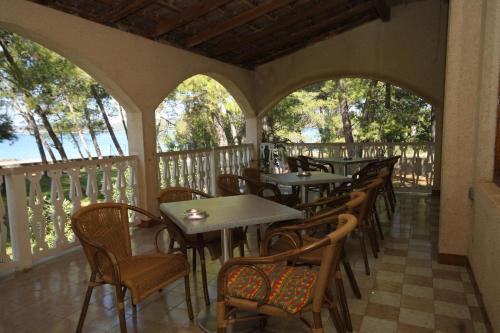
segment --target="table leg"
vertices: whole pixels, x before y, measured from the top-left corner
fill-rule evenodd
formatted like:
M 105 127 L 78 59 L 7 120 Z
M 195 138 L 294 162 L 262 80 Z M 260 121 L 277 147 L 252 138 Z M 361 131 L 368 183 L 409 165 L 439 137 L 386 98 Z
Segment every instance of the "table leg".
M 347 176 L 348 174 L 348 165 L 346 162 L 344 165 L 344 176 Z
M 208 306 L 198 314 L 197 319 L 199 327 L 205 332 L 210 333 L 217 333 L 217 325 L 216 308 L 212 306 Z M 221 230 L 222 263 L 224 263 L 233 257 L 232 240 L 232 234 L 231 229 L 227 228 Z M 231 327 L 233 326 L 226 328 L 226 333 L 244 332 L 248 332 L 253 330 L 258 327 L 258 323 L 249 322 L 245 322 L 240 325 L 236 325 L 239 327 Z
M 303 185 L 300 186 L 301 196 L 301 203 L 306 203 L 307 190 L 307 186 Z

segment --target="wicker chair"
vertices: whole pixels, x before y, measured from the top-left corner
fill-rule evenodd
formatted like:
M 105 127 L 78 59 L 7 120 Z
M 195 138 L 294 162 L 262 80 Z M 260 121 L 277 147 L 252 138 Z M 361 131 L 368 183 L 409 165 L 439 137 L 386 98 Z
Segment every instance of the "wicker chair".
M 180 278 L 184 278 L 186 301 L 189 319 L 193 321 L 193 312 L 190 296 L 189 273 L 189 266 L 184 248 L 173 249 L 166 254 L 160 252 L 156 236 L 155 242 L 157 253 L 140 255 L 133 255 L 129 231 L 129 213 L 134 212 L 142 214 L 153 219 L 159 218 L 142 209 L 125 204 L 117 203 L 96 203 L 80 209 L 71 217 L 73 231 L 80 242 L 91 268 L 91 274 L 76 332 L 81 332 L 94 287 L 106 284 L 115 285 L 116 300 L 120 324 L 120 332 L 127 333 L 124 306 L 124 298 L 127 288 L 131 292 L 131 301 L 134 306 L 150 295 L 160 290 Z
M 210 303 L 207 280 L 205 252 L 205 248 L 208 249 L 212 259 L 220 258 L 221 252 L 221 233 L 218 231 L 213 231 L 200 234 L 190 235 L 184 233 L 169 217 L 162 213 L 165 223 L 165 227 L 169 234 L 170 243 L 169 248 L 173 248 L 175 241 L 188 250 L 192 248 L 192 266 L 193 272 L 196 272 L 196 263 L 197 251 L 200 258 L 200 264 L 202 272 L 202 282 L 205 302 L 208 307 Z M 170 187 L 162 190 L 158 193 L 157 198 L 159 204 L 164 203 L 191 200 L 201 198 L 211 198 L 212 196 L 200 191 L 183 187 Z M 233 235 L 233 243 L 241 248 L 244 244 L 244 236 L 238 228 Z
M 260 174 L 257 168 L 245 168 L 243 171 L 244 176 L 238 178 L 242 179 L 245 183 L 247 191 L 252 194 L 257 195 L 262 197 L 290 207 L 293 207 L 300 203 L 300 199 L 296 193 L 282 193 L 278 186 L 274 184 L 260 181 Z M 272 195 L 268 195 L 269 191 Z
M 366 202 L 366 194 L 362 192 L 353 192 L 348 194 L 327 200 L 323 200 L 327 206 L 322 205 L 319 202 L 315 205 L 320 209 L 315 211 L 309 219 L 300 224 L 282 226 L 277 228 L 270 228 L 263 239 L 262 246 L 268 249 L 269 253 L 274 254 L 290 250 L 297 247 L 297 243 L 301 246 L 308 245 L 318 241 L 318 237 L 311 237 L 322 227 L 326 226 L 329 231 L 332 225 L 329 222 L 329 217 L 344 213 L 351 213 L 359 209 Z M 345 323 L 349 331 L 352 331 L 352 325 L 340 267 L 336 267 L 335 283 Z M 343 249 L 341 258 L 343 266 L 347 276 L 353 292 L 356 297 L 361 298 L 361 293 L 353 272 L 352 268 Z M 322 250 L 316 250 L 294 259 L 294 264 L 320 265 L 323 253 Z
M 250 318 L 263 319 L 267 316 L 278 316 L 282 317 L 291 316 L 299 318 L 308 326 L 311 332 L 318 333 L 324 332 L 321 316 L 321 308 L 327 308 L 338 332 L 345 332 L 345 326 L 337 308 L 338 301 L 336 296 L 328 286 L 339 264 L 344 241 L 347 234 L 355 228 L 357 221 L 353 215 L 347 214 L 330 217 L 330 223 L 338 223 L 338 229 L 314 243 L 296 248 L 292 250 L 269 256 L 233 259 L 225 263 L 219 272 L 218 277 L 217 319 L 219 333 L 225 332 L 227 327 L 235 322 L 249 320 Z M 287 262 L 299 257 L 320 249 L 322 250 L 322 257 L 319 271 L 303 266 L 299 267 L 287 266 Z M 233 315 L 237 309 L 259 313 L 250 317 L 237 317 Z M 304 313 L 312 311 L 312 322 L 303 317 Z M 263 253 L 268 253 L 264 246 Z

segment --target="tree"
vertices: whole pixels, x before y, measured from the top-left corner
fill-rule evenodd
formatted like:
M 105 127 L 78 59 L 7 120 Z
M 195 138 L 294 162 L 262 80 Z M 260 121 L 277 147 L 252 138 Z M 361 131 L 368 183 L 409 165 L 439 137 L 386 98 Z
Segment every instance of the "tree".
M 234 100 L 224 87 L 214 80 L 204 75 L 198 75 L 186 80 L 170 93 L 165 100 L 157 109 L 157 129 L 158 141 L 171 148 L 178 148 L 193 149 L 220 146 L 242 142 L 244 130 L 244 119 L 241 111 Z M 175 133 L 172 137 L 169 133 L 175 128 Z
M 12 119 L 6 114 L 0 114 L 0 143 L 5 140 L 9 141 L 13 141 L 17 139 L 16 135 L 14 133 L 14 129 Z

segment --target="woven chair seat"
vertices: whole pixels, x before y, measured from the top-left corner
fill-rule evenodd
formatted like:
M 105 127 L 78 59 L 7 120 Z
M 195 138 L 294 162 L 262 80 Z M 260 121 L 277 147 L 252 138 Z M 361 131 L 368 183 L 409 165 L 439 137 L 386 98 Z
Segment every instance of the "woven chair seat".
M 281 263 L 279 264 L 258 265 L 264 272 L 269 279 L 271 285 L 270 296 L 266 304 L 275 306 L 291 314 L 295 314 L 299 312 L 307 305 L 312 302 L 313 292 L 313 287 L 316 281 L 318 273 L 315 271 L 305 267 L 291 267 Z M 264 301 L 266 294 L 266 285 L 264 279 L 253 269 L 245 266 L 241 266 L 231 271 L 228 276 L 228 296 L 260 302 Z
M 184 256 L 180 254 L 151 254 L 128 257 L 118 262 L 123 284 L 130 290 L 133 303 L 136 304 L 151 294 L 175 280 L 188 274 L 190 270 L 190 265 Z M 109 283 L 113 282 L 110 268 L 104 270 L 102 277 L 105 282 Z

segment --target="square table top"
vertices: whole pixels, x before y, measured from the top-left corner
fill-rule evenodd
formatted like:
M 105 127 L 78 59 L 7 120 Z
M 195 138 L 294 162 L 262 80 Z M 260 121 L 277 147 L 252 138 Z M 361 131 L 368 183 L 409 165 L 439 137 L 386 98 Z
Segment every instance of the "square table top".
M 238 227 L 304 218 L 304 212 L 291 208 L 269 200 L 253 195 L 237 195 L 235 196 L 211 198 L 207 199 L 193 200 L 165 203 L 160 204 L 160 210 L 164 213 L 187 234 L 193 234 Z M 189 220 L 184 218 L 184 212 L 190 208 L 195 208 L 199 210 L 203 210 L 208 213 L 208 217 L 202 220 Z
M 286 185 L 308 185 L 329 183 L 338 182 L 350 181 L 352 178 L 344 175 L 332 173 L 313 171 L 310 176 L 298 176 L 297 173 L 271 174 L 267 174 L 263 176 L 268 181 L 277 182 L 275 183 Z
M 338 164 L 348 164 L 367 163 L 377 161 L 380 159 L 371 157 L 365 158 L 361 158 L 357 157 L 350 159 L 345 159 L 342 157 L 337 157 L 333 158 L 314 158 L 317 160 L 322 162 L 326 162 Z

